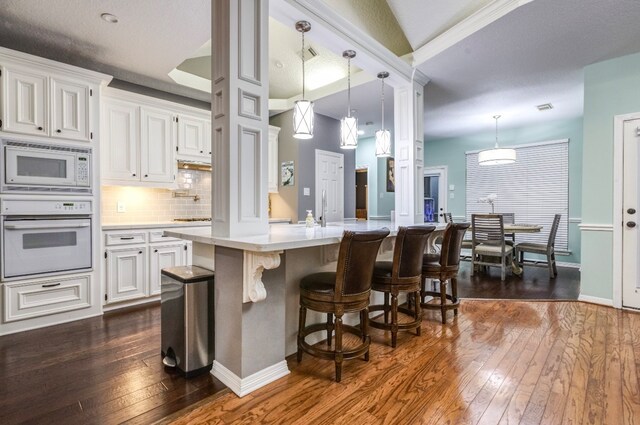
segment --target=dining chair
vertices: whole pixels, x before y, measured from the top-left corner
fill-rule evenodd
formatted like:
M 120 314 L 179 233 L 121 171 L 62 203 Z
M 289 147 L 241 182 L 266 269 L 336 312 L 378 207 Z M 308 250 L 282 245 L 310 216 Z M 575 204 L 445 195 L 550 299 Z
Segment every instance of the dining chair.
M 369 360 L 370 337 L 368 331 L 368 316 L 372 277 L 376 258 L 381 243 L 390 233 L 386 227 L 378 230 L 368 231 L 345 231 L 339 248 L 337 267 L 336 271 L 315 273 L 302 278 L 300 284 L 300 298 L 299 325 L 297 339 L 297 362 L 301 361 L 304 352 L 316 357 L 334 360 L 335 365 L 335 380 L 340 383 L 343 360 L 364 356 L 365 361 Z M 327 349 L 308 343 L 305 338 L 310 334 L 326 330 L 327 336 Z M 306 325 L 306 314 L 308 309 L 327 314 L 326 322 Z M 360 327 L 343 325 L 343 317 L 344 313 L 360 313 Z M 343 347 L 343 335 L 344 331 L 355 335 L 362 341 L 354 346 Z M 332 350 L 332 334 L 335 329 L 335 344 Z
M 505 225 L 510 224 L 515 224 L 515 213 L 500 213 L 503 217 L 503 222 Z M 506 243 L 512 246 L 516 245 L 515 233 L 508 233 L 506 234 L 505 235 L 505 239 Z
M 524 257 L 525 252 L 542 255 L 546 255 L 546 262 L 534 261 L 527 263 L 530 265 L 538 266 L 539 265 L 548 267 L 551 279 L 557 277 L 557 269 L 555 255 L 555 241 L 561 218 L 561 214 L 555 214 L 547 243 L 548 244 L 543 244 L 523 242 L 516 245 L 516 257 L 522 267 L 525 264 Z
M 469 223 L 449 223 L 444 232 L 442 247 L 440 254 L 426 254 L 423 256 L 422 271 L 422 284 L 420 296 L 421 303 L 420 304 L 422 308 L 433 309 L 440 309 L 442 323 L 445 324 L 447 311 L 453 309 L 456 316 L 460 301 L 457 294 L 457 276 L 461 258 L 460 254 L 462 247 L 463 238 L 470 225 Z M 435 291 L 434 287 L 432 291 L 426 291 L 426 279 L 432 279 L 438 281 L 440 288 L 439 292 Z M 425 302 L 426 296 L 432 296 L 437 303 Z M 446 290 L 448 283 L 451 289 L 451 294 L 447 294 Z
M 498 214 L 472 214 L 472 260 L 471 275 L 474 276 L 475 267 L 479 265 L 493 267 L 499 266 L 501 269 L 501 280 L 504 281 L 506 276 L 506 270 L 511 266 L 513 259 L 513 247 L 505 243 L 503 215 Z M 500 263 L 487 261 L 487 258 L 499 257 Z
M 400 293 L 413 294 L 415 300 L 419 299 L 422 285 L 422 270 L 423 256 L 427 243 L 429 235 L 435 230 L 435 226 L 414 226 L 404 227 L 400 226 L 396 238 L 393 256 L 393 261 L 384 261 L 376 262 L 373 273 L 372 290 L 384 293 L 384 305 L 370 305 L 369 312 L 382 311 L 382 318 L 370 319 L 369 324 L 373 327 L 391 332 L 391 347 L 396 348 L 397 336 L 399 330 L 415 330 L 419 337 L 422 318 L 422 310 L 418 302 L 408 303 L 413 309 L 398 306 L 398 297 Z M 399 323 L 398 312 L 413 318 L 410 320 Z

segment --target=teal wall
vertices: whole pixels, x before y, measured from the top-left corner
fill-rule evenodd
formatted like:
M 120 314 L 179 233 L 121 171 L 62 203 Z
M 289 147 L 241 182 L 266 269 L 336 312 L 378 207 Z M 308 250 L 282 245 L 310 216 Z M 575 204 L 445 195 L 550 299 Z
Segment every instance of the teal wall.
M 584 224 L 604 224 L 613 225 L 613 148 L 614 116 L 629 113 L 640 112 L 640 54 L 634 54 L 590 65 L 585 68 L 584 107 L 584 148 L 583 159 L 584 169 L 589 171 L 583 174 L 583 194 L 582 198 L 583 220 Z M 589 296 L 612 299 L 613 287 L 612 279 L 613 261 L 613 232 L 589 231 L 584 230 L 582 237 L 582 268 L 581 293 Z
M 390 211 L 394 209 L 395 201 L 395 193 L 386 191 L 386 158 L 377 158 L 375 155 L 375 138 L 363 138 L 358 140 L 358 146 L 356 150 L 356 168 L 368 168 L 368 180 L 369 198 L 368 209 L 369 217 L 390 217 Z
M 569 227 L 569 249 L 572 255 L 560 257 L 558 261 L 580 263 L 581 253 L 580 231 L 576 219 L 580 219 L 582 206 L 582 168 L 583 146 L 583 122 L 581 117 L 573 119 L 554 121 L 548 123 L 519 128 L 500 130 L 499 139 L 501 146 L 517 145 L 569 138 L 569 218 L 575 220 L 570 220 Z M 491 147 L 495 139 L 495 132 L 489 132 L 471 135 L 467 137 L 427 140 L 425 144 L 425 167 L 446 165 L 448 169 L 448 185 L 455 185 L 454 198 L 448 198 L 448 210 L 455 216 L 465 216 L 466 172 L 466 161 L 465 152 L 483 149 Z

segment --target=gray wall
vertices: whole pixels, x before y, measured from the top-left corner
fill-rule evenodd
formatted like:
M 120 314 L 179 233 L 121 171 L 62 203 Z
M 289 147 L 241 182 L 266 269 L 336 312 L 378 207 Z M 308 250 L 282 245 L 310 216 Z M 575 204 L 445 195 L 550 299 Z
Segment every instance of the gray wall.
M 286 112 L 270 118 L 270 124 L 281 128 L 278 139 L 278 194 L 271 194 L 271 217 L 278 218 L 290 218 L 294 224 L 298 219 L 298 192 L 300 169 L 298 166 L 298 148 L 300 141 L 292 137 L 292 112 Z M 283 162 L 294 161 L 294 186 L 282 186 L 280 170 L 280 166 Z
M 297 217 L 292 217 L 294 221 L 303 220 L 306 215 L 306 210 L 313 210 L 315 218 L 319 215 L 315 212 L 315 150 L 317 149 L 344 154 L 344 212 L 345 218 L 355 218 L 355 150 L 344 150 L 339 148 L 339 134 L 340 122 L 332 118 L 315 113 L 314 138 L 309 140 L 299 140 L 293 138 L 293 111 L 287 111 L 271 118 L 270 124 L 281 128 L 279 136 L 279 157 L 281 162 L 294 156 L 295 176 L 295 184 L 294 188 L 297 198 Z M 279 186 L 280 197 L 293 203 L 290 192 L 283 192 L 283 187 Z M 310 195 L 305 197 L 303 191 L 305 187 L 310 188 Z M 293 151 L 297 148 L 297 155 Z

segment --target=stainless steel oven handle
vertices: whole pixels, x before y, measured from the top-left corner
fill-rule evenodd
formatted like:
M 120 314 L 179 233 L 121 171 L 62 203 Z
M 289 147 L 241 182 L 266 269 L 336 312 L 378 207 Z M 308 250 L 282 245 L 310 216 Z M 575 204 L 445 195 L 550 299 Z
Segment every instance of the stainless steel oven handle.
M 47 225 L 27 224 L 13 224 L 5 223 L 4 228 L 10 230 L 19 230 L 42 229 L 57 229 L 66 228 L 70 229 L 77 228 L 83 228 L 90 227 L 90 223 L 84 223 L 72 225 L 68 224 L 51 224 Z

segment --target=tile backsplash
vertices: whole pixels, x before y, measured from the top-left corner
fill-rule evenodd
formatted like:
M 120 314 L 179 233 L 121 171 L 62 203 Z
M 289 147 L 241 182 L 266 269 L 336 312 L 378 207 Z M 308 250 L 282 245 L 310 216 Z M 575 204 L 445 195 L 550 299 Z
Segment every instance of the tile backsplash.
M 211 173 L 206 171 L 184 170 L 178 170 L 177 180 L 180 188 L 191 179 L 190 197 L 173 197 L 173 191 L 168 189 L 135 187 L 127 186 L 101 186 L 101 205 L 102 223 L 111 224 L 152 223 L 161 223 L 170 221 L 176 218 L 203 217 L 211 217 Z M 117 210 L 118 202 L 123 203 L 126 211 L 118 214 Z M 196 194 L 200 197 L 200 201 L 194 202 L 193 198 Z

